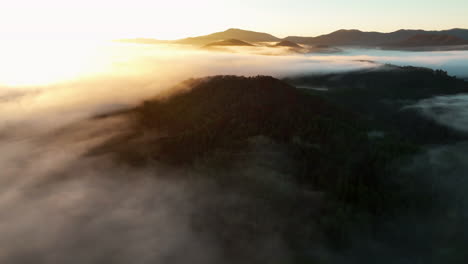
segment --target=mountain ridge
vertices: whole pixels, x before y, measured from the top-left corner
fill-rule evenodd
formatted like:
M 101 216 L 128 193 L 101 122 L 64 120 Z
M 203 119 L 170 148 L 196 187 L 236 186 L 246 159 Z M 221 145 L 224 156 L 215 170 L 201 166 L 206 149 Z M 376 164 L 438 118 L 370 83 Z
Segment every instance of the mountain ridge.
M 222 32 L 216 32 L 208 35 L 186 38 L 173 41 L 179 44 L 205 45 L 214 42 L 226 40 L 231 39 L 238 39 L 247 42 L 275 42 L 281 40 L 281 39 L 267 33 L 245 30 L 234 28 L 229 29 Z
M 347 29 L 341 29 L 328 34 L 326 34 L 314 37 L 294 36 L 289 36 L 283 39 L 301 44 L 318 45 L 323 45 L 346 46 L 351 45 L 374 46 L 379 46 L 404 41 L 416 35 L 448 35 L 463 39 L 468 41 L 468 29 L 453 29 L 437 31 L 428 31 L 416 29 L 416 30 L 401 29 L 393 32 L 386 33 L 371 31 L 368 32 L 355 29 L 345 30 Z
M 356 29 L 341 29 L 330 33 L 312 37 L 308 36 L 288 36 L 284 38 L 279 38 L 273 35 L 266 33 L 235 28 L 231 28 L 224 31 L 201 36 L 191 37 L 170 41 L 165 41 L 165 43 L 184 44 L 202 46 L 212 43 L 234 39 L 249 43 L 274 42 L 281 42 L 285 41 L 303 45 L 319 46 L 322 45 L 338 47 L 341 46 L 350 46 L 371 47 L 373 48 L 391 46 L 397 43 L 412 42 L 415 36 L 427 35 L 438 36 L 450 36 L 444 38 L 451 38 L 453 41 L 441 41 L 441 45 L 451 46 L 464 45 L 462 40 L 468 41 L 468 29 L 457 28 L 435 31 L 437 30 L 402 29 L 387 33 L 372 31 L 363 31 Z M 132 42 L 148 44 L 157 44 L 164 41 L 146 38 L 144 39 L 125 40 L 124 42 Z M 435 46 L 434 40 L 436 37 L 429 38 L 419 37 L 422 42 L 418 44 L 422 47 Z M 429 43 L 423 42 L 424 38 Z
M 388 46 L 399 47 L 413 47 L 434 46 L 441 46 L 464 45 L 468 45 L 468 40 L 463 39 L 452 35 L 442 34 L 419 34 L 411 37 L 403 41 L 397 42 Z
M 223 40 L 210 43 L 207 44 L 203 47 L 207 48 L 211 47 L 228 46 L 255 46 L 247 42 L 237 39 L 226 39 L 228 40 Z

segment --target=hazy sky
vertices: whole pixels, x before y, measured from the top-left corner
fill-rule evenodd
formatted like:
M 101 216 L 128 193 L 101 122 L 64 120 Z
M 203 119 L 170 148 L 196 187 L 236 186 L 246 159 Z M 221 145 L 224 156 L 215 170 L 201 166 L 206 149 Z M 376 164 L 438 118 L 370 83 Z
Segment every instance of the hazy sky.
M 402 28 L 445 29 L 457 27 L 468 28 L 468 0 L 329 0 L 325 1 L 311 0 L 197 0 L 186 1 L 176 0 L 52 0 L 16 0 L 14 1 L 2 1 L 0 12 L 0 37 L 49 36 L 76 36 L 90 38 L 149 37 L 164 39 L 172 39 L 221 31 L 233 27 L 268 32 L 281 37 L 289 35 L 319 35 L 343 28 L 349 29 L 354 28 L 369 31 L 392 31 Z

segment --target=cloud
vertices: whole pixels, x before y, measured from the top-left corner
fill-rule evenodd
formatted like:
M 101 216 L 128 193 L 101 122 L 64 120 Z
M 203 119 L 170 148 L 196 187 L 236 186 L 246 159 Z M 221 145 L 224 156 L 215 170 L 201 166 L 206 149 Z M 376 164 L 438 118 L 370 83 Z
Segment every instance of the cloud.
M 287 247 L 278 233 L 274 211 L 244 193 L 219 187 L 212 177 L 198 177 L 209 173 L 224 174 L 232 178 L 244 177 L 253 181 L 258 174 L 271 176 L 265 182 L 271 188 L 281 187 L 283 193 L 287 175 L 279 172 L 278 167 L 287 159 L 280 151 L 265 150 L 266 157 L 261 157 L 256 153 L 261 149 L 255 149 L 250 158 L 229 170 L 214 171 L 199 165 L 197 170 L 187 170 L 163 166 L 153 163 L 147 166 L 133 167 L 117 162 L 107 154 L 89 155 L 89 151 L 116 134 L 125 133 L 131 120 L 124 117 L 111 118 L 86 120 L 57 129 L 48 130 L 29 128 L 27 133 L 19 135 L 9 134 L 1 139 L 0 162 L 2 172 L 0 182 L 0 262 L 18 264 L 41 263 L 166 263 L 170 264 L 185 263 L 263 263 L 275 261 L 288 262 L 290 255 Z M 256 225 L 254 231 L 250 225 Z M 264 223 L 257 227 L 259 221 Z
M 226 206 L 223 212 L 229 213 L 230 206 L 236 209 L 253 201 L 234 193 L 226 193 L 210 181 L 174 181 L 181 173 L 194 180 L 193 173 L 156 166 L 135 168 L 118 163 L 106 156 L 88 156 L 88 152 L 111 136 L 127 132 L 129 119 L 116 118 L 89 121 L 88 117 L 111 110 L 133 106 L 143 100 L 167 89 L 187 78 L 221 74 L 286 76 L 301 73 L 345 71 L 376 66 L 372 63 L 359 61 L 354 57 L 331 55 L 285 55 L 267 56 L 255 54 L 228 53 L 164 46 L 123 45 L 115 47 L 104 57 L 111 62 L 102 63 L 101 69 L 76 79 L 36 87 L 32 86 L 0 87 L 0 169 L 0 262 L 5 263 L 118 263 L 210 263 L 237 262 L 227 258 L 223 249 L 212 236 L 199 233 L 193 226 L 193 216 L 203 214 L 206 203 Z M 467 98 L 435 98 L 420 102 L 418 107 L 441 122 L 452 124 L 466 131 L 468 126 L 462 119 L 466 113 Z M 277 234 L 272 233 L 258 239 L 242 249 L 258 257 L 260 263 L 289 260 L 289 252 Z M 270 149 L 267 158 L 263 157 L 262 162 L 242 164 L 236 171 L 223 172 L 248 177 L 259 174 L 278 177 L 264 181 L 279 181 L 282 188 L 295 188 L 284 183 L 284 176 L 276 167 L 288 158 L 277 153 L 273 163 Z M 227 234 L 239 233 L 234 222 L 232 229 L 222 226 Z M 256 216 L 272 219 L 268 212 L 257 212 Z M 259 168 L 259 163 L 267 163 L 269 169 Z M 446 110 L 440 112 L 436 109 L 441 107 Z M 248 221 L 248 217 L 240 220 Z
M 10 127 L 13 123 L 22 122 L 34 123 L 39 126 L 53 125 L 56 127 L 91 115 L 96 112 L 102 111 L 102 107 L 120 105 L 133 105 L 144 99 L 163 91 L 186 79 L 191 78 L 203 77 L 209 75 L 272 75 L 279 78 L 299 73 L 344 71 L 363 68 L 375 67 L 375 64 L 334 57 L 310 57 L 299 55 L 286 55 L 270 56 L 248 53 L 211 52 L 196 48 L 174 45 L 138 45 L 115 43 L 105 48 L 101 47 L 102 53 L 95 60 L 96 66 L 92 67 L 92 71 L 88 72 L 68 81 L 60 81 L 50 84 L 32 85 L 0 86 L 0 118 L 3 122 L 0 127 Z M 48 67 L 67 67 L 51 63 Z M 35 69 L 27 69 L 24 78 Z M 34 65 L 41 64 L 37 61 Z
M 369 60 L 381 63 L 388 63 L 403 66 L 415 66 L 426 67 L 434 69 L 442 69 L 446 71 L 450 74 L 465 78 L 468 77 L 468 51 L 442 51 L 420 52 L 399 51 L 385 50 L 359 49 L 352 49 L 344 51 L 346 53 L 334 57 L 341 60 L 348 58 L 349 59 L 353 58 L 359 60 Z
M 468 132 L 468 95 L 462 94 L 464 95 L 444 96 L 440 96 L 423 100 L 412 106 L 409 107 L 413 108 L 418 109 L 423 115 L 434 120 L 440 124 L 453 128 L 462 132 Z

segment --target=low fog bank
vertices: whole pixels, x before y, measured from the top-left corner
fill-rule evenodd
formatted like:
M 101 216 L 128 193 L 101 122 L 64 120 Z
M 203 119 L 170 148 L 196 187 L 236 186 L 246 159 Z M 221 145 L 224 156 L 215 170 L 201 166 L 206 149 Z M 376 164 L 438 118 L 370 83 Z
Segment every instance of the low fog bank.
M 441 69 L 448 72 L 450 74 L 462 78 L 468 78 L 468 51 L 432 51 L 428 52 L 420 51 L 396 51 L 372 49 L 347 49 L 343 53 L 338 54 L 337 58 L 344 58 L 342 57 L 354 58 L 358 60 L 368 60 L 380 63 L 387 63 L 402 66 L 414 66 L 425 67 L 433 69 Z
M 289 264 L 289 251 L 276 230 L 278 222 L 275 212 L 263 206 L 262 201 L 231 189 L 220 186 L 213 179 L 221 174 L 229 175 L 233 178 L 253 179 L 259 174 L 272 176 L 267 179 L 275 187 L 275 181 L 287 182 L 287 174 L 282 172 L 288 157 L 279 151 L 270 148 L 268 142 L 255 144 L 249 157 L 238 162 L 233 161 L 231 169 L 219 170 L 201 165 L 196 169 L 173 168 L 157 163 L 146 166 L 131 167 L 120 163 L 106 154 L 99 155 L 89 154 L 92 149 L 114 136 L 125 133 L 132 121 L 127 118 L 118 117 L 85 121 L 49 132 L 29 130 L 28 137 L 3 136 L 0 157 L 1 176 L 0 181 L 0 262 L 20 264 L 41 263 L 232 263 L 261 263 L 278 261 Z
M 264 179 L 275 192 L 283 192 L 277 187 L 299 190 L 288 178 L 289 159 L 284 150 L 271 143 L 255 143 L 251 156 L 233 165 L 232 169 L 219 171 L 204 167 L 188 171 L 182 168 L 172 168 L 156 163 L 151 166 L 131 167 L 119 163 L 107 155 L 91 155 L 90 151 L 113 136 L 126 133 L 132 120 L 122 117 L 103 119 L 88 119 L 93 116 L 115 110 L 129 108 L 187 78 L 219 74 L 258 75 L 263 74 L 279 77 L 308 72 L 330 72 L 373 67 L 377 64 L 334 57 L 272 56 L 214 53 L 202 51 L 177 51 L 166 53 L 147 47 L 118 59 L 105 71 L 75 80 L 38 86 L 0 88 L 0 232 L 0 262 L 18 264 L 43 263 L 288 263 L 292 260 L 289 248 L 277 233 L 277 212 L 263 206 L 262 201 L 222 188 L 209 178 L 219 173 L 254 179 L 258 174 L 270 177 Z M 351 251 L 350 255 L 336 255 L 315 245 L 311 245 L 311 252 L 331 261 L 351 261 L 355 258 L 375 263 L 370 257 L 388 256 L 392 261 L 397 256 L 412 263 L 419 260 L 419 256 L 431 256 L 423 250 L 436 248 L 437 243 L 453 232 L 459 232 L 460 241 L 453 241 L 456 251 L 467 238 L 466 228 L 456 221 L 467 218 L 450 218 L 467 212 L 466 179 L 468 169 L 464 161 L 468 152 L 468 144 L 442 146 L 431 149 L 417 157 L 412 165 L 405 169 L 419 175 L 440 194 L 440 201 L 449 206 L 434 212 L 441 217 L 428 222 L 418 216 L 403 217 L 395 227 L 398 242 L 407 235 L 409 252 L 402 252 L 393 245 L 380 245 L 378 240 Z M 433 98 L 420 102 L 417 107 L 443 124 L 467 131 L 468 100 L 464 97 L 452 98 Z M 460 256 L 445 248 L 432 254 L 451 257 Z M 219 222 L 206 222 L 205 213 L 219 217 Z M 234 246 L 234 252 L 226 252 L 220 242 Z M 262 233 L 252 237 L 252 222 Z M 420 232 L 412 230 L 415 226 L 421 226 Z M 210 175 L 199 180 L 198 174 Z M 220 232 L 214 236 L 209 228 Z M 310 203 L 311 210 L 315 210 L 315 203 Z M 440 226 L 446 226 L 448 230 L 441 231 Z M 356 242 L 362 239 L 356 234 Z M 451 181 L 444 180 L 449 174 Z M 435 233 L 425 233 L 429 229 Z
M 385 224 L 388 231 L 382 235 L 389 244 L 382 244 L 377 241 L 370 240 L 369 248 L 374 248 L 373 257 L 382 257 L 387 260 L 378 262 L 385 263 L 464 263 L 468 257 L 466 246 L 468 242 L 468 229 L 465 224 L 468 219 L 468 195 L 466 191 L 468 187 L 468 166 L 466 162 L 468 155 L 468 142 L 460 142 L 456 144 L 431 147 L 426 149 L 423 153 L 415 157 L 410 165 L 402 168 L 403 173 L 408 177 L 402 180 L 407 182 L 406 187 L 403 191 L 422 201 L 423 206 L 416 207 L 416 200 L 414 205 L 408 204 L 408 208 L 413 208 L 409 213 L 400 215 Z M 361 252 L 358 256 L 365 256 L 366 252 Z
M 232 192 L 211 180 L 224 174 L 238 180 L 245 179 L 257 180 L 261 174 L 269 187 L 280 193 L 299 192 L 300 188 L 289 180 L 288 168 L 295 165 L 288 163 L 287 151 L 264 139 L 258 139 L 250 155 L 238 161 L 232 160 L 234 166 L 222 170 L 200 166 L 195 171 L 169 167 L 155 163 L 151 166 L 131 167 L 118 163 L 107 155 L 90 155 L 89 151 L 111 137 L 125 132 L 131 120 L 118 117 L 87 121 L 53 132 L 36 134 L 31 130 L 28 139 L 2 141 L 0 164 L 2 168 L 0 199 L 0 262 L 25 264 L 34 263 L 188 263 L 291 263 L 291 251 L 277 232 L 280 222 L 285 221 L 259 201 L 242 193 Z M 317 232 L 317 245 L 310 245 L 310 254 L 329 263 L 375 263 L 376 258 L 381 263 L 414 263 L 421 260 L 427 263 L 463 263 L 468 234 L 465 224 L 468 210 L 468 198 L 466 194 L 468 169 L 466 163 L 468 143 L 429 148 L 414 158 L 411 164 L 401 169 L 408 175 L 408 188 L 402 191 L 426 200 L 431 213 L 419 209 L 383 222 L 382 232 L 375 236 L 368 236 L 368 230 L 360 223 L 356 226 L 353 247 L 344 253 L 320 248 L 321 234 Z M 315 197 L 309 205 L 315 211 L 320 207 Z M 225 252 L 225 245 L 233 246 L 233 252 Z M 252 233 L 253 224 L 260 233 Z
M 91 67 L 88 73 L 85 68 L 79 72 L 85 72 L 65 80 L 52 80 L 48 83 L 29 84 L 25 85 L 8 84 L 11 78 L 0 78 L 0 129 L 11 126 L 18 122 L 33 123 L 38 126 L 46 127 L 50 125 L 58 126 L 99 113 L 109 107 L 114 108 L 119 105 L 123 107 L 134 105 L 144 99 L 155 95 L 172 87 L 185 79 L 202 77 L 210 75 L 271 75 L 279 78 L 305 72 L 331 72 L 376 67 L 374 63 L 356 61 L 343 58 L 313 58 L 297 55 L 266 56 L 257 54 L 213 52 L 170 45 L 146 45 L 114 44 L 98 50 L 102 53 L 90 60 L 97 66 Z M 18 74 L 18 80 L 28 80 L 28 75 L 38 75 L 35 71 L 44 72 L 40 63 L 36 61 L 30 65 L 24 61 L 24 75 Z M 60 64 L 64 59 L 52 60 L 46 66 L 52 70 L 43 74 L 53 74 L 53 68 L 61 69 L 69 66 Z M 0 62 L 0 68 L 8 68 L 8 60 Z M 45 60 L 42 55 L 39 59 Z M 76 52 L 72 49 L 70 53 Z
M 350 235 L 352 246 L 344 251 L 321 251 L 321 259 L 328 263 L 348 264 L 353 263 L 381 263 L 385 264 L 402 263 L 431 263 L 435 264 L 446 263 L 465 263 L 468 258 L 466 247 L 468 243 L 468 229 L 466 225 L 468 218 L 468 195 L 466 191 L 468 187 L 468 166 L 466 162 L 468 158 L 468 142 L 460 142 L 450 145 L 430 146 L 426 147 L 408 163 L 402 164 L 399 171 L 403 177 L 387 179 L 390 183 L 400 184 L 404 187 L 393 190 L 412 199 L 405 205 L 405 209 L 396 211 L 394 215 L 381 217 L 378 223 L 367 223 L 365 216 L 357 216 L 358 220 L 352 219 L 345 223 L 352 226 Z M 376 224 L 371 231 L 369 228 L 372 224 Z
M 410 197 L 414 197 L 414 202 L 407 205 L 408 211 L 391 218 L 383 219 L 381 226 L 383 232 L 378 232 L 376 236 L 366 236 L 359 232 L 355 234 L 355 246 L 347 253 L 343 255 L 337 255 L 337 261 L 341 263 L 374 263 L 378 259 L 378 263 L 464 263 L 468 257 L 466 246 L 468 242 L 468 230 L 465 225 L 468 218 L 468 195 L 466 191 L 468 187 L 468 142 L 462 141 L 453 144 L 425 146 L 420 153 L 412 158 L 410 163 L 401 166 L 400 171 L 404 177 L 397 179 L 389 179 L 389 181 L 396 181 L 404 186 L 400 191 Z M 409 107 L 416 110 L 426 117 L 434 120 L 440 124 L 457 130 L 463 133 L 468 133 L 468 96 L 463 94 L 454 96 L 440 96 L 420 101 L 416 104 Z
M 278 58 L 272 61 L 267 58 L 257 61 L 251 56 L 211 55 L 193 53 L 187 58 L 184 54 L 138 57 L 117 64 L 109 71 L 55 84 L 35 86 L 6 87 L 1 89 L 0 110 L 0 166 L 2 170 L 0 178 L 0 262 L 18 264 L 41 263 L 236 263 L 290 262 L 288 248 L 276 232 L 275 220 L 271 225 L 258 224 L 276 218 L 273 209 L 262 207 L 261 201 L 218 186 L 210 177 L 196 177 L 201 174 L 218 173 L 207 168 L 190 171 L 159 165 L 132 167 L 121 164 L 107 155 L 90 155 L 93 149 L 113 137 L 127 132 L 132 120 L 126 117 L 93 119 L 94 116 L 134 106 L 144 99 L 167 91 L 168 87 L 188 77 L 223 72 L 246 74 L 259 71 L 266 73 L 281 73 L 285 63 L 291 63 L 298 70 L 309 62 L 292 58 Z M 284 176 L 277 167 L 267 160 L 264 165 L 246 162 L 222 173 L 248 177 L 258 173 L 277 176 L 280 182 Z M 259 225 L 260 234 L 251 234 L 252 225 Z M 288 160 L 279 151 L 277 160 Z M 228 246 L 234 252 L 225 252 Z M 350 67 L 360 66 L 353 62 Z
M 120 43 L 102 47 L 93 53 L 100 53 L 87 60 L 87 64 L 83 64 L 79 74 L 69 74 L 74 78 L 53 80 L 48 83 L 21 85 L 8 85 L 9 78 L 0 76 L 0 117 L 3 122 L 0 128 L 18 120 L 47 120 L 46 116 L 57 112 L 61 118 L 65 116 L 76 116 L 73 120 L 87 116 L 109 105 L 134 105 L 143 99 L 153 96 L 160 91 L 165 90 L 186 79 L 202 77 L 210 75 L 269 75 L 279 78 L 316 73 L 330 73 L 377 67 L 384 63 L 392 63 L 400 65 L 417 65 L 448 70 L 449 74 L 457 75 L 462 72 L 466 75 L 467 70 L 464 66 L 468 60 L 468 52 L 434 52 L 428 53 L 367 50 L 349 50 L 336 54 L 300 54 L 278 53 L 276 57 L 240 51 L 236 53 L 215 52 L 191 48 L 181 45 L 141 45 Z M 44 71 L 44 74 L 54 74 L 53 69 L 67 68 L 68 64 L 62 65 L 64 58 L 50 61 L 46 66 L 52 70 L 45 72 L 39 61 L 30 64 L 22 58 L 24 75 L 18 74 L 19 80 L 28 80 L 28 75 L 34 76 Z M 9 60 L 2 60 L 0 68 L 8 69 Z M 87 73 L 86 69 L 90 64 L 94 65 Z M 61 51 L 61 57 L 65 56 L 66 49 Z M 36 59 L 45 60 L 45 54 Z M 81 53 L 71 49 L 69 53 Z M 80 64 L 71 66 L 76 69 Z M 15 58 L 10 54 L 11 60 Z
M 410 108 L 416 109 L 421 113 L 428 118 L 430 118 L 443 125 L 453 128 L 462 132 L 468 132 L 468 95 L 457 95 L 453 96 L 440 96 L 424 100 L 421 101 L 414 105 L 410 106 Z

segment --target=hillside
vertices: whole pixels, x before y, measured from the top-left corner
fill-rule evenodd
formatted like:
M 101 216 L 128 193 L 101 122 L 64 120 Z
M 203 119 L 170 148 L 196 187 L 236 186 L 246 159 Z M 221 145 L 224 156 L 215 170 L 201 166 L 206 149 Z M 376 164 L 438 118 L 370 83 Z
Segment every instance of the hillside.
M 229 40 L 224 40 L 210 43 L 204 46 L 206 48 L 212 47 L 229 46 L 255 46 L 251 44 L 237 39 L 227 39 Z
M 467 138 L 459 133 L 425 118 L 418 114 L 417 111 L 405 108 L 414 104 L 418 101 L 436 96 L 468 93 L 468 83 L 463 80 L 450 76 L 446 72 L 439 70 L 435 71 L 427 68 L 409 67 L 401 67 L 390 65 L 385 65 L 374 69 L 362 70 L 343 73 L 302 76 L 287 78 L 287 82 L 298 87 L 306 88 L 310 92 L 327 100 L 331 103 L 340 105 L 354 112 L 358 112 L 364 117 L 374 123 L 374 126 L 384 130 L 394 131 L 402 136 L 412 141 L 425 144 L 439 144 Z M 312 90 L 313 87 L 320 87 L 323 91 Z
M 393 47 L 414 47 L 435 46 L 443 46 L 464 45 L 468 45 L 468 40 L 463 39 L 458 37 L 444 34 L 422 34 L 418 35 L 415 35 L 403 41 L 392 44 L 386 46 Z
M 219 166 L 227 168 L 252 150 L 252 141 L 256 143 L 260 137 L 268 141 L 267 148 L 275 146 L 280 149 L 277 153 L 282 161 L 272 165 L 275 169 L 284 170 L 287 166 L 292 182 L 299 183 L 304 190 L 325 192 L 333 200 L 364 210 L 376 210 L 375 206 L 383 206 L 391 201 L 379 196 L 369 200 L 358 198 L 379 195 L 374 192 L 383 187 L 376 177 L 383 172 L 384 164 L 390 165 L 394 161 L 413 151 L 412 147 L 391 137 L 376 141 L 368 136 L 369 131 L 365 121 L 355 114 L 332 104 L 319 96 L 309 94 L 274 78 L 265 76 L 249 77 L 227 76 L 216 76 L 189 80 L 174 88 L 176 92 L 170 95 L 163 95 L 147 101 L 124 115 L 131 115 L 134 122 L 132 133 L 111 140 L 95 150 L 94 153 L 111 153 L 122 162 L 135 165 L 150 162 L 159 162 L 172 166 L 193 168 L 203 162 L 208 162 L 207 167 Z M 349 188 L 340 183 L 352 184 L 356 182 L 367 182 L 369 187 Z M 221 173 L 216 180 L 232 182 Z M 241 182 L 234 183 L 243 189 L 252 189 Z M 383 154 L 391 148 L 391 153 Z M 295 193 L 282 193 L 288 196 Z M 363 172 L 364 163 L 367 169 Z
M 291 41 L 285 40 L 282 41 L 275 44 L 276 47 L 284 47 L 295 48 L 299 48 L 297 49 L 303 48 L 303 47 L 296 43 Z
M 448 35 L 462 39 L 468 40 L 468 30 L 464 29 L 453 29 L 451 30 L 435 31 L 413 30 L 400 30 L 388 33 L 374 32 L 365 32 L 358 30 L 340 30 L 327 34 L 315 37 L 304 37 L 294 36 L 286 37 L 285 40 L 293 41 L 301 44 L 318 45 L 345 46 L 380 46 L 404 41 L 417 35 Z
M 365 32 L 358 30 L 340 30 L 327 34 L 315 37 L 286 37 L 285 39 L 305 44 L 314 45 L 346 46 L 352 45 L 353 46 L 374 46 L 391 41 L 400 41 L 405 39 L 415 34 L 415 31 L 406 31 L 402 30 L 391 33 L 369 32 Z
M 319 98 L 307 96 L 306 97 L 297 89 L 271 77 L 254 77 L 250 78 L 230 76 L 218 76 L 186 81 L 179 86 L 185 87 L 182 91 L 171 96 L 169 100 L 154 99 L 146 102 L 140 107 L 136 109 L 141 118 L 141 124 L 146 129 L 159 129 L 167 130 L 169 137 L 161 139 L 164 156 L 160 157 L 171 160 L 188 161 L 192 160 L 200 154 L 222 145 L 233 140 L 244 139 L 255 136 L 263 135 L 282 140 L 289 140 L 296 134 L 301 132 L 301 127 L 310 125 L 299 121 L 305 118 L 312 118 L 317 117 L 338 119 L 339 116 L 349 116 L 343 112 L 339 112 Z M 345 117 L 341 122 L 348 122 Z M 182 144 L 186 147 L 181 147 L 177 145 Z M 299 119 L 294 120 L 293 115 Z M 208 129 L 211 133 L 205 133 Z M 214 138 L 203 138 L 209 136 Z
M 378 47 L 392 45 L 398 43 L 404 46 L 407 41 L 416 42 L 420 46 L 433 46 L 441 44 L 449 46 L 458 45 L 464 42 L 461 40 L 468 40 L 468 29 L 456 29 L 437 31 L 411 30 L 400 30 L 388 33 L 374 32 L 366 32 L 358 30 L 341 30 L 315 37 L 310 37 L 290 36 L 283 39 L 280 39 L 269 34 L 236 29 L 230 29 L 226 31 L 198 37 L 183 39 L 175 42 L 178 43 L 200 45 L 205 45 L 211 42 L 229 39 L 237 39 L 249 42 L 278 42 L 285 41 L 286 45 L 291 43 L 312 45 L 317 46 L 324 45 L 333 47 L 336 46 L 351 46 Z
M 248 42 L 272 42 L 279 41 L 280 39 L 270 34 L 257 32 L 238 29 L 231 28 L 223 32 L 219 32 L 208 35 L 196 37 L 187 38 L 175 41 L 175 43 L 181 44 L 200 45 L 206 45 L 213 42 L 220 41 L 228 39 L 237 39 Z
M 189 205 L 198 209 L 190 215 L 195 238 L 207 238 L 218 247 L 220 254 L 231 263 L 271 263 L 285 255 L 259 254 L 266 242 L 281 243 L 281 250 L 287 249 L 285 263 L 317 263 L 326 258 L 323 249 L 344 256 L 358 248 L 367 254 L 379 255 L 379 251 L 357 242 L 364 239 L 378 242 L 395 251 L 408 250 L 407 239 L 415 235 L 412 230 L 397 232 L 399 216 L 408 214 L 422 220 L 434 213 L 436 194 L 418 170 L 401 170 L 413 155 L 419 152 L 419 147 L 410 141 L 408 134 L 397 135 L 391 131 L 400 125 L 386 118 L 388 109 L 391 116 L 400 110 L 401 100 L 423 98 L 434 94 L 464 92 L 467 84 L 442 72 L 419 68 L 387 66 L 385 69 L 292 78 L 286 81 L 299 85 L 325 85 L 331 89 L 327 92 L 300 89 L 271 77 L 217 76 L 187 80 L 171 90 L 148 100 L 131 110 L 118 113 L 119 117 L 128 116 L 130 121 L 126 134 L 116 136 L 93 150 L 89 155 L 106 155 L 127 166 L 148 168 L 146 174 L 161 180 L 182 183 L 190 189 L 208 183 L 211 189 L 202 188 L 203 198 L 194 197 Z M 415 115 L 404 123 L 409 129 L 424 130 L 425 136 L 430 137 L 432 126 L 427 126 Z M 425 239 L 425 247 L 435 250 L 446 243 Z M 389 125 L 380 127 L 370 119 L 371 113 Z M 421 255 L 423 259 L 447 258 L 428 254 L 424 251 Z M 378 108 L 387 102 L 398 104 L 398 107 Z M 440 235 L 450 235 L 451 229 L 434 232 Z M 423 227 L 424 237 L 428 236 L 429 227 Z M 394 93 L 390 88 L 401 85 Z M 465 244 L 461 243 L 456 248 L 462 250 Z M 353 259 L 361 259 L 360 255 L 352 255 Z M 381 92 L 382 100 L 375 96 Z M 433 83 L 426 90 L 425 85 Z
M 456 29 L 437 31 L 411 30 L 400 30 L 388 33 L 374 32 L 366 32 L 358 30 L 339 30 L 331 33 L 313 37 L 291 36 L 281 39 L 266 33 L 231 28 L 225 31 L 202 36 L 186 38 L 172 41 L 162 41 L 154 39 L 141 38 L 117 40 L 117 41 L 124 42 L 144 44 L 158 44 L 163 43 L 186 44 L 201 46 L 209 45 L 212 43 L 233 39 L 243 41 L 248 43 L 265 42 L 277 42 L 278 46 L 297 48 L 302 44 L 314 46 L 318 47 L 323 46 L 333 47 L 342 46 L 381 47 L 405 48 L 410 47 L 452 46 L 465 45 L 468 40 L 468 29 Z

